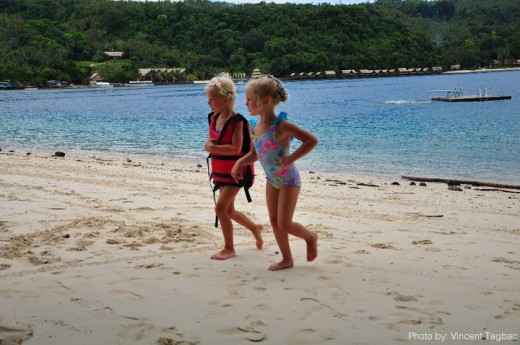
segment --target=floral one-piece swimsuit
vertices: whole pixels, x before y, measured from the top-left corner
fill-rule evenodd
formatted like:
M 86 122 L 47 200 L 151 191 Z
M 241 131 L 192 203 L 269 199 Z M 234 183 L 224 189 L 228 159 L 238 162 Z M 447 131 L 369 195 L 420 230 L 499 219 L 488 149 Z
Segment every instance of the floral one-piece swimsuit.
M 285 112 L 281 112 L 276 120 L 263 136 L 254 136 L 254 128 L 255 122 L 252 122 L 251 133 L 253 144 L 260 162 L 265 172 L 267 181 L 276 189 L 281 189 L 282 187 L 295 186 L 301 189 L 301 180 L 299 172 L 294 163 L 282 169 L 279 162 L 282 157 L 289 154 L 290 149 L 285 147 L 282 142 L 276 138 L 276 132 L 277 126 L 280 121 L 287 120 L 287 115 Z

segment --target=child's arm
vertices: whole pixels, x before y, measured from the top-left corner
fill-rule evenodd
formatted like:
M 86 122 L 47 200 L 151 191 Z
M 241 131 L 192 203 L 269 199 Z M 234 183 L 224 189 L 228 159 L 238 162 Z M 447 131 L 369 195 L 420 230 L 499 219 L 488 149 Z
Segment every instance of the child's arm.
M 318 143 L 318 139 L 314 135 L 307 131 L 301 128 L 295 124 L 288 121 L 283 121 L 279 123 L 279 128 L 276 130 L 288 141 L 290 137 L 294 137 L 302 142 L 301 146 L 291 154 L 289 156 L 285 156 L 280 159 L 280 164 L 282 169 L 288 166 L 293 163 L 298 159 L 309 153 Z
M 241 158 L 237 161 L 232 169 L 231 174 L 231 175 L 236 181 L 243 179 L 244 176 L 240 175 L 242 171 L 242 167 L 246 165 L 252 164 L 259 159 L 258 158 L 258 157 L 255 150 L 253 146 L 252 146 L 250 152 Z
M 222 155 L 230 155 L 230 156 L 239 154 L 242 148 L 243 138 L 243 126 L 245 125 L 243 121 L 238 122 L 233 131 L 232 143 L 223 145 L 214 144 L 211 140 L 207 140 L 204 147 L 207 152 L 214 153 Z

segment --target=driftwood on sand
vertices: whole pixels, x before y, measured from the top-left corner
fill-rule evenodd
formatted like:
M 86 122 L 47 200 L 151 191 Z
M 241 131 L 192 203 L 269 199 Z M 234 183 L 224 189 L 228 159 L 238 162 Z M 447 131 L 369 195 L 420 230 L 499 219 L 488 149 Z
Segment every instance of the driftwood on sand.
M 514 185 L 495 183 L 489 182 L 485 182 L 470 180 L 447 179 L 439 178 L 416 177 L 410 176 L 401 176 L 403 179 L 424 182 L 435 182 L 451 184 L 465 184 L 475 186 L 481 186 L 498 188 L 515 189 L 520 189 L 520 185 Z

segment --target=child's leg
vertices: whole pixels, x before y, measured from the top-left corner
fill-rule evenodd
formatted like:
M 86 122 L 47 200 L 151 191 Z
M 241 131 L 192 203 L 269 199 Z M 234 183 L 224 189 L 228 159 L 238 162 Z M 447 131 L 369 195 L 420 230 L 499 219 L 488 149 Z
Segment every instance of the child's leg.
M 299 187 L 291 186 L 293 187 L 285 187 L 280 190 L 278 200 L 278 210 L 277 225 L 283 231 L 295 236 L 299 237 L 305 240 L 307 245 L 307 261 L 313 261 L 317 256 L 317 235 L 307 229 L 299 223 L 293 221 L 293 217 L 299 194 Z
M 292 267 L 294 265 L 287 232 L 282 230 L 278 225 L 279 209 L 279 197 L 280 191 L 276 189 L 268 182 L 266 185 L 266 200 L 271 224 L 273 228 L 273 232 L 282 256 L 282 261 L 272 265 L 268 268 L 271 270 L 278 270 Z
M 261 236 L 261 233 L 263 229 L 263 225 L 259 224 L 255 224 L 251 219 L 241 212 L 236 210 L 234 207 L 234 203 L 231 203 L 229 207 L 228 212 L 232 220 L 245 227 L 249 229 L 255 237 L 257 249 L 262 249 L 263 244 L 263 240 Z
M 233 225 L 228 211 L 231 205 L 233 205 L 235 198 L 240 188 L 238 187 L 228 185 L 220 187 L 219 197 L 215 209 L 216 214 L 220 223 L 224 239 L 224 248 L 219 252 L 210 257 L 215 260 L 224 260 L 235 256 L 233 236 Z

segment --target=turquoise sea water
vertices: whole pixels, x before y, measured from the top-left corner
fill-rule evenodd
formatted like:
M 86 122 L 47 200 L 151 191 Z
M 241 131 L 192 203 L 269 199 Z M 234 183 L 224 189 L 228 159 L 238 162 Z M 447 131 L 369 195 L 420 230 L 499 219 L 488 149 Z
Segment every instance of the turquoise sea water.
M 343 172 L 357 174 L 414 175 L 419 176 L 474 179 L 507 183 L 520 183 L 520 71 L 348 80 L 290 81 L 285 83 L 290 95 L 289 101 L 278 108 L 288 113 L 291 120 L 315 134 L 320 140 L 318 147 L 297 164 L 304 170 Z M 111 152 L 131 156 L 142 154 L 194 158 L 203 163 L 206 155 L 202 148 L 207 135 L 206 115 L 209 111 L 203 84 L 133 88 L 48 90 L 0 92 L 0 149 L 82 150 Z M 479 88 L 487 88 L 489 94 L 512 95 L 512 100 L 475 103 L 447 103 L 430 101 L 432 96 L 442 95 L 431 90 L 462 88 L 465 95 L 476 94 Z M 244 85 L 239 83 L 237 110 L 249 118 L 245 107 Z

